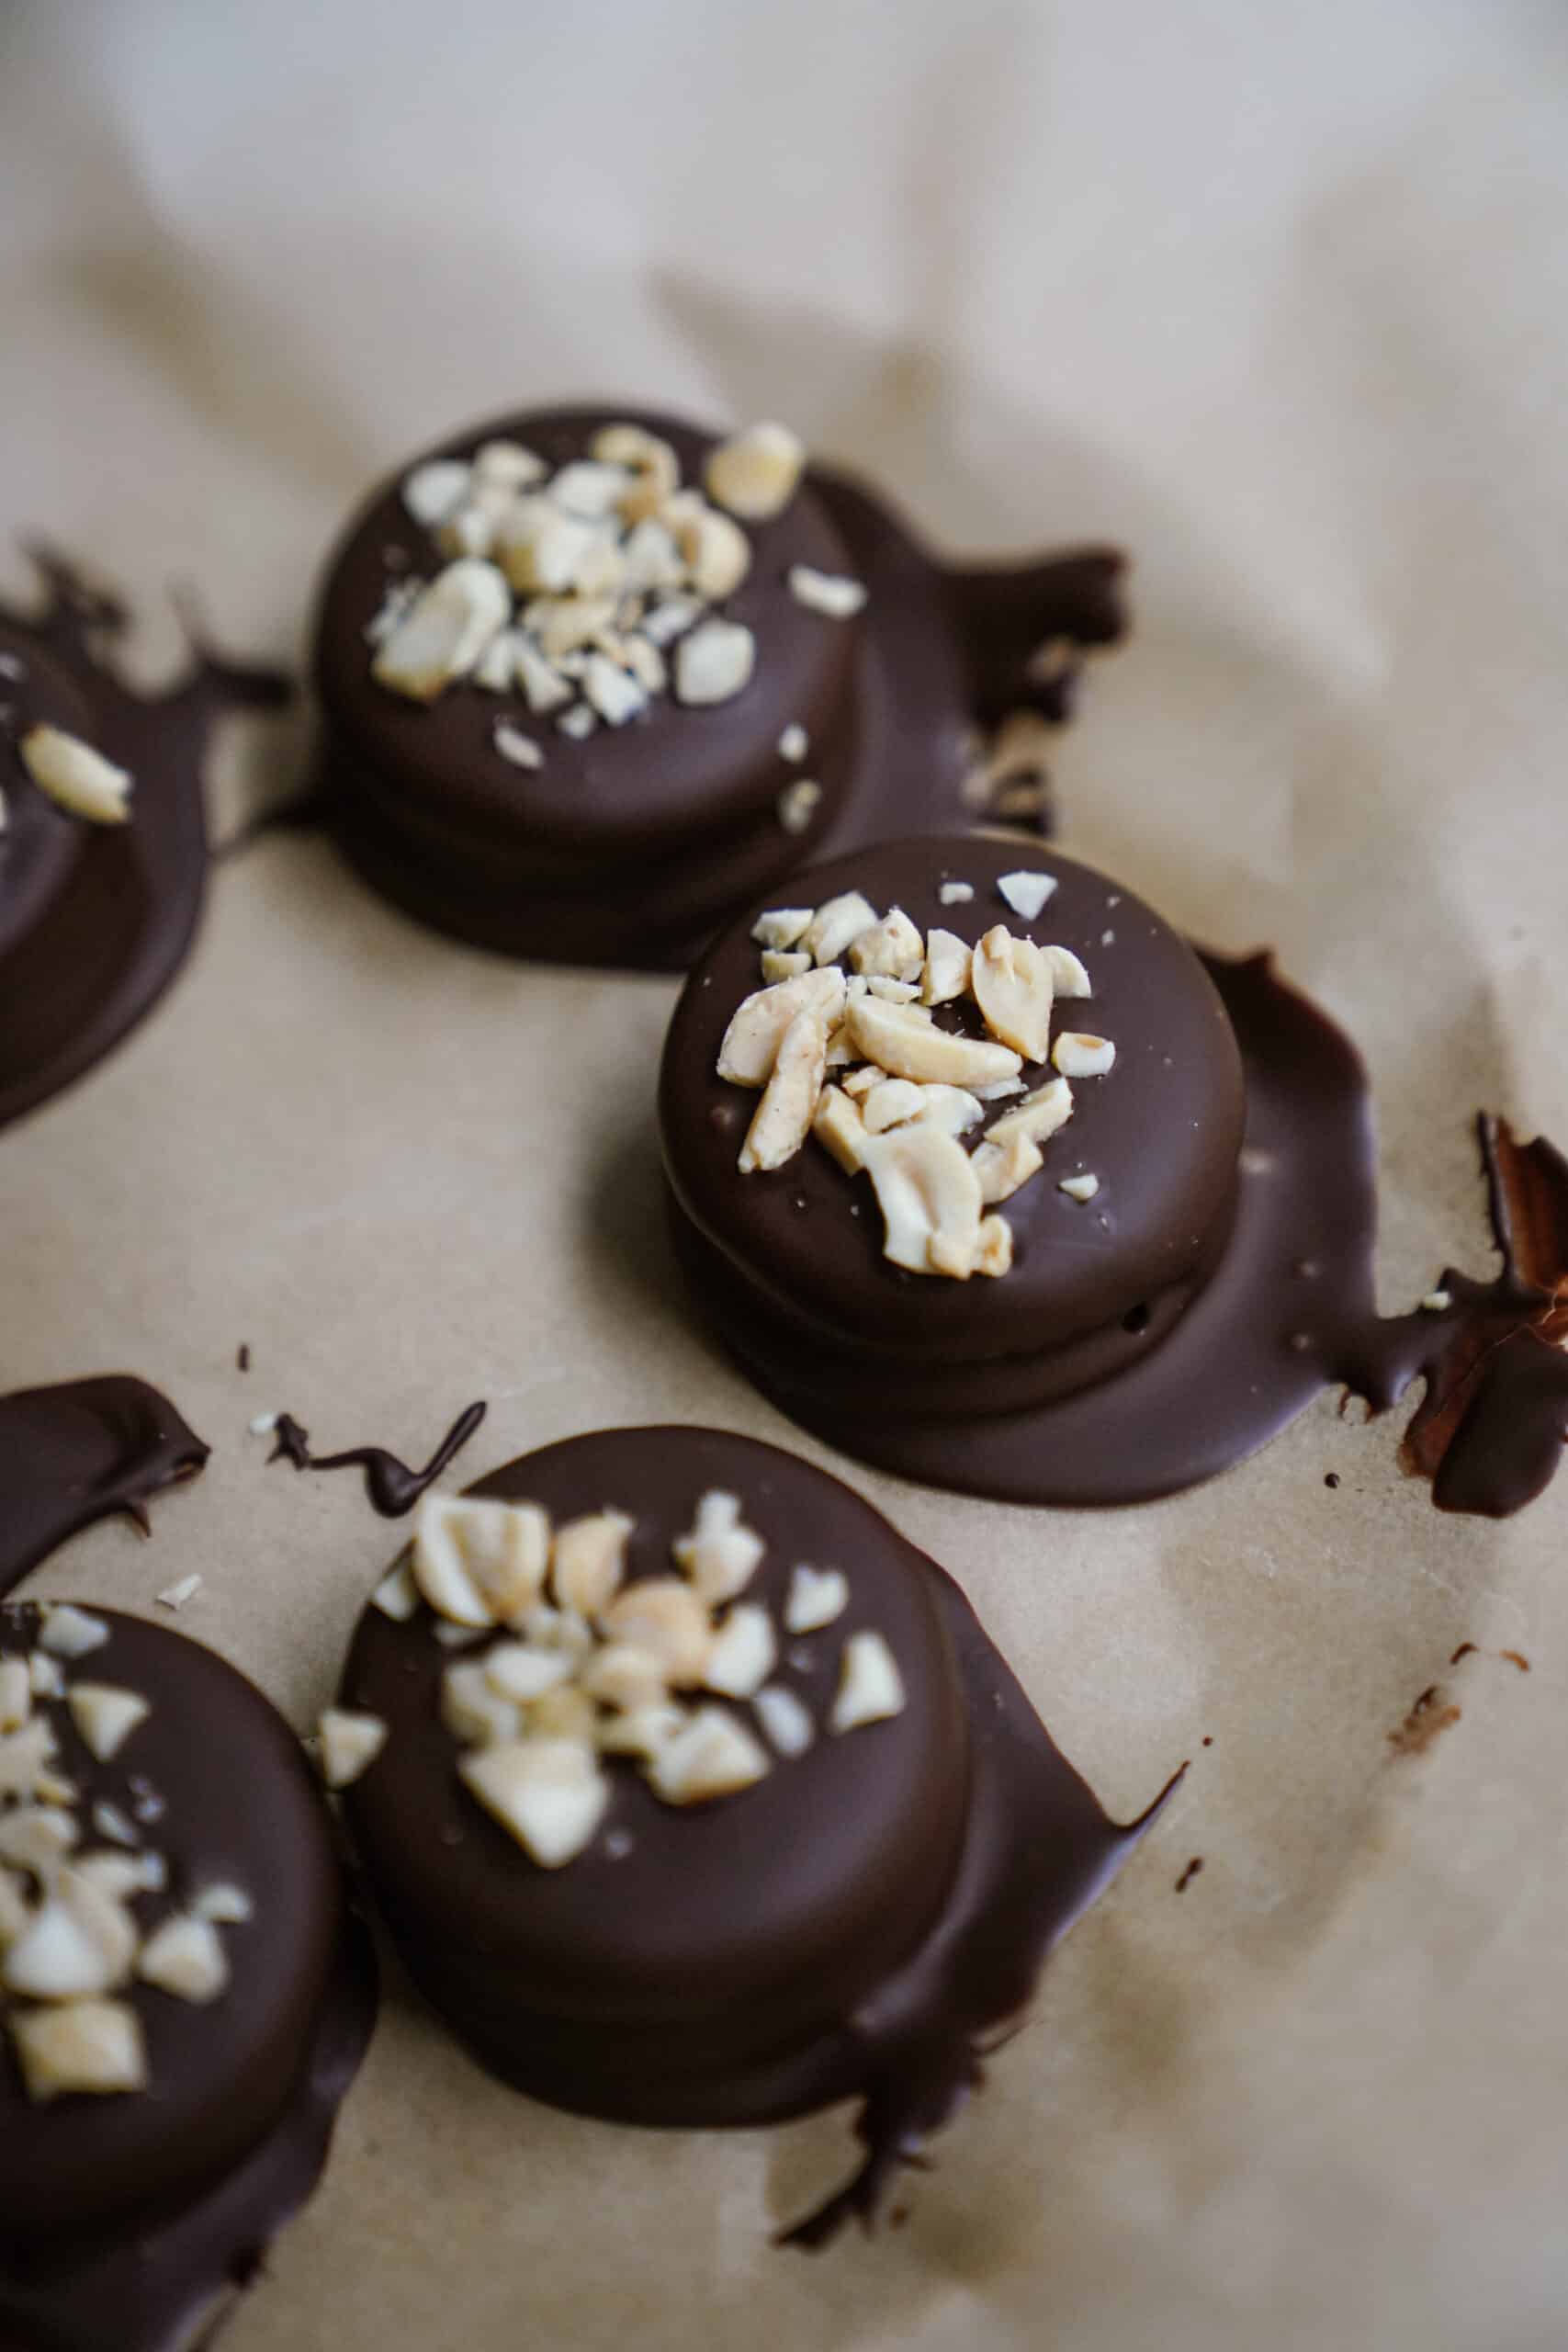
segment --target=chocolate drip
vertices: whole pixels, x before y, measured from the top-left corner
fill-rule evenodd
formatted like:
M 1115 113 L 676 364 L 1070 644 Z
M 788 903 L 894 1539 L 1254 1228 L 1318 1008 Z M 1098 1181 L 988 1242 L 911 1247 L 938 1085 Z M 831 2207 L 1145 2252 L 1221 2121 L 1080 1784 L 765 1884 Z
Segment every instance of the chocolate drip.
M 1447 1268 L 1438 1283 L 1449 1305 L 1382 1319 L 1375 1305 L 1376 1192 L 1369 1083 L 1357 1049 L 1331 1020 L 1278 976 L 1267 953 L 1240 960 L 1204 956 L 1241 1047 L 1247 1101 L 1241 1184 L 1233 1234 L 1212 1277 L 1149 1351 L 1097 1384 L 1021 1410 L 861 1418 L 836 1391 L 830 1406 L 799 1377 L 767 1307 L 682 1216 L 676 1219 L 677 1245 L 715 1327 L 757 1384 L 795 1419 L 845 1451 L 917 1481 L 1020 1502 L 1116 1506 L 1181 1490 L 1229 1468 L 1288 1425 L 1325 1386 L 1342 1385 L 1382 1415 L 1426 1382 L 1401 1447 L 1403 1467 L 1431 1481 L 1435 1504 L 1444 1510 L 1505 1517 L 1539 1495 L 1557 1469 L 1568 1424 L 1568 1159 L 1546 1140 L 1521 1147 L 1506 1122 L 1483 1114 L 1479 1129 L 1492 1223 L 1504 1267 L 1491 1283 Z M 1004 1397 L 1010 1358 L 992 1367 Z
M 852 2219 L 871 2228 L 900 2168 L 923 2168 L 922 2146 L 985 2081 L 985 2060 L 1005 2041 L 1032 1998 L 1044 1961 L 1067 1930 L 1110 1884 L 1187 1774 L 1184 1761 L 1142 1815 L 1124 1826 L 1113 1823 L 1055 1744 L 956 1585 L 931 1561 L 950 1618 L 978 1748 L 968 1840 L 953 1895 L 934 1931 L 913 1959 L 852 2021 L 851 2041 L 863 2109 L 854 2127 L 867 2155 L 849 2182 L 783 2234 L 779 2243 L 818 2251 Z
M 481 1424 L 488 1408 L 484 1401 L 475 1401 L 457 1417 L 423 1468 L 413 1470 L 379 1446 L 360 1446 L 328 1455 L 313 1455 L 309 1449 L 309 1432 L 288 1412 L 279 1413 L 275 1429 L 275 1446 L 270 1460 L 287 1459 L 298 1470 L 362 1469 L 367 1495 L 377 1513 L 389 1518 L 406 1514 L 444 1471 Z
M 827 1718 L 845 1639 L 874 1623 L 895 1648 L 906 1703 L 863 1742 L 824 1738 L 731 1800 L 682 1810 L 659 1804 L 635 1771 L 614 1770 L 601 1837 L 564 1870 L 542 1871 L 460 1790 L 457 1743 L 439 1720 L 449 1657 L 423 1612 L 398 1621 L 372 1604 L 359 1621 L 343 1679 L 343 1704 L 378 1715 L 390 1728 L 376 1764 L 346 1792 L 344 1813 L 385 1918 L 413 1980 L 482 2065 L 514 2088 L 574 2111 L 665 2128 L 751 2127 L 853 2098 L 865 2155 L 852 2179 L 789 2234 L 796 2244 L 821 2245 L 850 2217 L 870 2221 L 894 2177 L 981 2081 L 987 2059 L 1031 2001 L 1048 1952 L 1112 1880 L 1177 1782 L 1134 1824 L 1117 1826 L 1056 1747 L 956 1584 L 853 1493 L 796 1458 L 729 1433 L 669 1427 L 598 1432 L 546 1448 L 490 1475 L 472 1493 L 536 1502 L 558 1523 L 614 1496 L 635 1514 L 626 1577 L 662 1573 L 698 1491 L 738 1492 L 767 1551 L 748 1592 L 782 1612 L 793 1558 L 852 1561 L 847 1611 L 821 1638 L 794 1645 L 777 1670 L 816 1721 Z
M 191 1430 L 167 1398 L 147 1384 L 130 1375 L 105 1375 L 0 1396 L 0 1597 L 72 1535 L 117 1510 L 128 1512 L 145 1533 L 151 1532 L 145 1500 L 169 1486 L 197 1475 L 209 1458 L 209 1448 Z
M 1030 564 L 952 570 L 947 576 L 950 600 L 968 667 L 975 711 L 983 722 L 994 723 L 1014 707 L 1032 707 L 1055 723 L 1071 718 L 1085 650 L 1112 646 L 1126 634 L 1127 621 L 1123 593 L 1127 560 L 1111 548 L 1091 548 L 1052 556 Z M 1046 664 L 1040 657 L 1054 644 L 1066 655 Z
M 48 592 L 42 609 L 28 616 L 0 605 L 0 645 L 21 660 L 24 691 L 36 691 L 41 704 L 67 704 L 78 731 L 136 780 L 130 820 L 124 825 L 96 826 L 62 818 L 17 769 L 15 790 L 30 807 L 26 821 L 17 810 L 17 836 L 48 834 L 46 886 L 23 929 L 0 952 L 0 993 L 9 1014 L 0 1046 L 0 1125 L 45 1101 L 102 1057 L 152 1005 L 182 963 L 199 920 L 208 863 L 200 777 L 212 727 L 230 709 L 276 707 L 288 697 L 288 682 L 273 671 L 229 662 L 208 646 L 186 603 L 182 610 L 192 655 L 184 675 L 158 696 L 133 695 L 104 656 L 127 622 L 126 607 L 114 594 L 88 583 L 63 557 L 43 547 L 28 549 Z M 8 851 L 0 841 L 0 914 L 5 910 Z

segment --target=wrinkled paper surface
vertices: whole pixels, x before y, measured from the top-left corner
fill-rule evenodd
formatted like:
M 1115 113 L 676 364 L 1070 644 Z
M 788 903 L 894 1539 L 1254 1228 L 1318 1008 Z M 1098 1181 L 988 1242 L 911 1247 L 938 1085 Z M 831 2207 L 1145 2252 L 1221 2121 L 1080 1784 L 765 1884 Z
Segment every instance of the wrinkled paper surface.
M 468 417 L 582 390 L 737 418 L 779 413 L 832 458 L 873 469 L 942 546 L 998 553 L 1103 533 L 1135 550 L 1136 640 L 1097 670 L 1057 768 L 1067 840 L 1218 947 L 1264 943 L 1354 1031 L 1374 1074 L 1384 1192 L 1383 1301 L 1408 1305 L 1448 1258 L 1489 1266 L 1469 1119 L 1482 1102 L 1568 1141 L 1568 946 L 1562 922 L 1568 614 L 1568 106 L 1562 16 L 1545 5 L 1041 5 L 501 6 L 14 6 L 0 22 L 0 574 L 24 585 L 11 535 L 40 531 L 104 569 L 138 604 L 146 675 L 175 658 L 167 585 L 188 579 L 232 650 L 295 658 L 314 569 L 350 502 L 385 468 Z M 177 1623 L 249 1669 L 303 1728 L 329 1694 L 355 1611 L 398 1543 L 352 1478 L 268 1469 L 249 1418 L 287 1406 L 325 1447 L 374 1440 L 421 1459 L 470 1396 L 491 1400 L 464 1476 L 571 1430 L 655 1417 L 708 1421 L 772 1438 L 847 1474 L 963 1580 L 1069 1755 L 1123 1815 L 1190 1755 L 1187 1785 L 1109 1899 L 1068 1939 L 1029 2025 L 908 2194 L 908 2225 L 808 2262 L 766 2243 L 852 2161 L 845 2114 L 759 2134 L 648 2136 L 555 2115 L 490 2085 L 395 1984 L 326 2180 L 225 2340 L 237 2351 L 733 2346 L 1255 2352 L 1259 2345 L 1546 2348 L 1568 2336 L 1562 1953 L 1568 1930 L 1568 1479 L 1512 1523 L 1443 1521 L 1394 1468 L 1395 1433 L 1324 1400 L 1263 1456 L 1201 1492 L 1125 1515 L 1029 1512 L 916 1490 L 843 1464 L 788 1428 L 715 1354 L 687 1317 L 662 1244 L 650 1091 L 671 983 L 508 967 L 428 937 L 372 900 L 316 839 L 277 834 L 218 872 L 197 956 L 156 1015 L 91 1080 L 0 1139 L 0 1375 L 6 1386 L 123 1368 L 161 1384 L 215 1448 L 206 1476 L 157 1510 L 154 1542 L 107 1524 L 68 1547 L 33 1589 L 141 1608 L 189 1571 L 205 1581 Z M 220 831 L 298 782 L 303 730 L 287 723 L 231 735 L 213 786 Z M 1462 1713 L 1424 1756 L 1396 1755 L 1386 1736 L 1435 1680 Z

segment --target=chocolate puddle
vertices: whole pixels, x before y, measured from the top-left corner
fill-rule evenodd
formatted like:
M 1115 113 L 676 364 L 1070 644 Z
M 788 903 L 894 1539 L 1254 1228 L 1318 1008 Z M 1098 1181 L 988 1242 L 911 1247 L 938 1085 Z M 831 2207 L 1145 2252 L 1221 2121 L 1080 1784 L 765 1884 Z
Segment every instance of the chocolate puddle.
M 405 1515 L 444 1471 L 481 1424 L 488 1408 L 484 1401 L 475 1401 L 457 1417 L 423 1468 L 413 1470 L 381 1447 L 362 1446 L 326 1455 L 313 1455 L 309 1449 L 309 1432 L 288 1412 L 278 1414 L 275 1428 L 275 1446 L 269 1461 L 287 1459 L 298 1470 L 329 1471 L 341 1468 L 358 1468 L 363 1471 L 367 1496 L 378 1513 L 387 1518 Z
M 943 1914 L 919 1951 L 853 2016 L 838 2050 L 824 2052 L 807 2105 L 856 2096 L 864 2102 L 854 2128 L 867 2153 L 855 2176 L 777 2241 L 814 2251 L 828 2245 L 852 2218 L 870 2228 L 899 2168 L 921 2166 L 924 2143 L 983 2085 L 986 2057 L 1010 2036 L 997 2033 L 1026 2010 L 1048 1954 L 1115 1876 L 1187 1773 L 1184 1762 L 1145 1812 L 1125 1826 L 1111 1822 L 1085 1781 L 1063 1757 L 955 1582 L 932 1561 L 914 1552 L 924 1571 L 935 1577 L 948 1613 L 968 1702 L 974 1757 L 969 1816 L 959 1871 Z
M 1008 1501 L 1097 1507 L 1148 1500 L 1201 1483 L 1250 1454 L 1292 1421 L 1324 1386 L 1342 1385 L 1382 1414 L 1420 1378 L 1427 1389 L 1402 1443 L 1403 1466 L 1430 1479 L 1438 1509 L 1503 1517 L 1535 1498 L 1555 1473 L 1568 1431 L 1568 1161 L 1544 1139 L 1522 1148 L 1506 1123 L 1483 1114 L 1479 1124 L 1493 1228 L 1504 1268 L 1491 1283 L 1446 1269 L 1438 1283 L 1450 1305 L 1386 1319 L 1377 1316 L 1373 1275 L 1376 1203 L 1369 1086 L 1359 1053 L 1335 1023 L 1276 974 L 1267 953 L 1242 960 L 1205 956 L 1243 1051 L 1247 1102 L 1239 1203 L 1233 1237 L 1216 1273 L 1159 1344 L 1111 1381 L 1027 1411 L 965 1420 L 852 1419 L 815 1400 L 809 1363 L 773 1329 L 757 1345 L 758 1308 L 712 1247 L 677 1212 L 674 1238 L 694 1288 L 749 1375 L 786 1414 L 840 1449 L 912 1480 Z
M 28 896 L 27 920 L 0 951 L 0 996 L 7 1013 L 0 1041 L 0 1125 L 50 1098 L 101 1058 L 152 1006 L 183 962 L 200 917 L 208 862 L 201 771 L 214 722 L 228 710 L 278 707 L 290 692 L 287 682 L 272 671 L 231 662 L 212 652 L 186 616 L 193 659 L 184 677 L 161 695 L 143 698 L 121 684 L 103 656 L 126 624 L 126 609 L 114 596 L 92 587 L 59 555 L 29 549 L 49 594 L 42 612 L 29 616 L 0 605 L 0 648 L 21 671 L 0 677 L 0 702 L 69 703 L 91 743 L 135 778 L 129 822 L 105 826 L 62 818 L 17 770 L 11 829 L 0 841 L 0 920 L 9 887 Z
M 165 1487 L 197 1475 L 209 1458 L 209 1449 L 188 1427 L 168 1399 L 146 1383 L 129 1375 L 105 1375 L 0 1396 L 0 1598 L 69 1537 L 118 1510 L 129 1512 L 144 1533 L 151 1532 L 145 1501 Z
M 316 674 L 323 714 L 314 792 L 299 811 L 309 822 L 322 805 L 341 850 L 375 889 L 417 919 L 470 944 L 533 960 L 684 970 L 732 910 L 803 864 L 914 831 L 962 835 L 978 820 L 1019 814 L 1049 830 L 1047 776 L 973 781 L 976 729 L 1020 710 L 1062 724 L 1069 718 L 1085 653 L 1124 636 L 1123 558 L 1098 546 L 999 567 L 944 564 L 884 503 L 850 477 L 813 466 L 807 476 L 816 515 L 787 510 L 768 529 L 833 526 L 829 546 L 770 539 L 725 610 L 756 629 L 763 658 L 747 693 L 704 713 L 698 736 L 663 712 L 575 748 L 550 732 L 548 766 L 581 782 L 565 797 L 497 768 L 490 733 L 498 716 L 537 729 L 525 707 L 459 684 L 412 720 L 371 679 L 364 630 L 384 596 L 389 554 L 423 574 L 436 551 L 412 531 L 400 476 L 376 492 L 331 560 L 319 622 Z M 809 707 L 782 707 L 760 744 L 758 711 L 777 690 L 780 644 L 795 637 L 801 615 L 785 582 L 793 559 L 851 571 L 867 588 L 846 695 L 835 689 L 819 724 Z M 580 455 L 592 428 L 615 413 L 561 410 L 494 420 L 490 435 L 516 435 L 553 461 Z M 701 774 L 720 743 L 770 781 L 767 792 L 737 794 L 735 776 L 680 822 L 697 741 Z M 778 793 L 805 776 L 823 786 L 823 799 L 797 833 L 778 817 Z M 647 416 L 697 479 L 707 437 L 672 418 Z M 811 752 L 805 771 L 773 757 L 772 740 L 788 721 L 810 722 Z M 472 432 L 445 445 L 446 455 L 471 450 Z

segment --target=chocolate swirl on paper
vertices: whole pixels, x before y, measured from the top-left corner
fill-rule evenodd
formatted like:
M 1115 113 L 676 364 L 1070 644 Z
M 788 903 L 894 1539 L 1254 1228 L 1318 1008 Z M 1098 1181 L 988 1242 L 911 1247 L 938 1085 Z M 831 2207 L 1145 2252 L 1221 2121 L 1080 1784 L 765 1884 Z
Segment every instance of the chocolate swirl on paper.
M 464 1408 L 423 1468 L 412 1469 L 385 1449 L 366 1445 L 325 1454 L 311 1454 L 308 1430 L 288 1412 L 278 1414 L 274 1429 L 275 1445 L 270 1460 L 287 1459 L 296 1470 L 330 1471 L 346 1467 L 363 1470 L 367 1496 L 377 1513 L 389 1518 L 405 1515 L 446 1469 L 483 1421 L 488 1408 L 483 1400 Z

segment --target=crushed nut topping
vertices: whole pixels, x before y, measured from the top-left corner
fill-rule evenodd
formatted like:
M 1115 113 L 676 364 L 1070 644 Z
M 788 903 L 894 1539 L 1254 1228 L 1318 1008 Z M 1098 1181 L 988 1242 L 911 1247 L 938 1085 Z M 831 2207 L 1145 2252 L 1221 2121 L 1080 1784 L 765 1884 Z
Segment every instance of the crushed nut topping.
M 34 783 L 62 809 L 90 821 L 107 824 L 125 823 L 129 817 L 132 777 L 80 738 L 49 724 L 37 724 L 21 738 L 17 749 Z
M 1078 1202 L 1085 1203 L 1096 1197 L 1100 1190 L 1100 1180 L 1097 1174 L 1088 1171 L 1059 1180 L 1057 1189 Z
M 780 825 L 785 832 L 795 836 L 805 833 L 809 828 L 822 797 L 822 786 L 814 780 L 802 778 L 794 781 L 780 793 L 776 806 Z
M 485 1512 L 516 1514 L 512 1533 L 487 1517 L 480 1547 L 488 1560 L 539 1559 L 539 1584 L 564 1605 L 537 1599 L 491 1625 L 491 1639 L 446 1666 L 440 1679 L 440 1718 L 463 1750 L 457 1769 L 471 1793 L 543 1869 L 562 1868 L 597 1837 L 613 1796 L 612 1760 L 637 1770 L 660 1802 L 685 1806 L 735 1794 L 813 1745 L 819 1728 L 800 1693 L 781 1674 L 802 1669 L 795 1653 L 782 1659 L 783 1636 L 827 1628 L 850 1606 L 850 1578 L 840 1569 L 796 1566 L 780 1612 L 756 1597 L 752 1583 L 767 1552 L 736 1493 L 716 1487 L 697 1496 L 691 1525 L 671 1544 L 673 1573 L 625 1577 L 633 1519 L 611 1508 L 552 1527 L 534 1503 L 485 1503 Z M 882 1720 L 904 1704 L 897 1667 L 881 1634 L 862 1630 L 844 1642 L 832 1728 Z M 470 1637 L 468 1581 L 412 1573 L 389 1613 L 400 1617 L 408 1589 L 437 1612 L 432 1634 Z M 355 1771 L 379 1751 L 387 1729 L 378 1717 L 333 1710 L 321 1721 L 322 1768 L 330 1747 Z M 434 1522 L 448 1535 L 467 1498 L 440 1497 Z M 766 1747 L 738 1711 L 750 1704 Z M 215 1916 L 197 1903 L 193 1919 Z
M 70 1729 L 96 1763 L 113 1760 L 152 1712 L 145 1695 L 118 1685 L 73 1679 L 67 1669 L 110 1640 L 104 1621 L 65 1603 L 39 1610 L 39 1642 L 27 1657 L 0 1656 L 0 2023 L 12 2043 L 27 2097 L 39 2105 L 66 2095 L 127 2095 L 153 2086 L 141 2021 L 123 1988 L 138 1980 L 190 2003 L 210 2003 L 227 1989 L 231 1971 L 217 1927 L 241 1924 L 252 1916 L 250 1898 L 238 1887 L 220 1884 L 186 1909 L 170 1911 L 149 1930 L 133 1906 L 167 1890 L 170 1873 L 165 1856 L 141 1844 L 140 1831 L 120 1807 L 103 1798 L 87 1806 L 76 1786 L 60 1772 L 62 1733 Z M 164 1804 L 141 1776 L 130 1775 L 128 1800 L 141 1819 L 158 1818 Z M 107 1848 L 84 1844 L 90 1837 L 108 1840 Z
M 844 1646 L 840 1686 L 829 1718 L 829 1729 L 836 1735 L 896 1715 L 904 1708 L 905 1697 L 897 1663 L 883 1635 L 872 1629 L 852 1634 Z
M 447 560 L 432 579 L 393 578 L 367 629 L 373 677 L 390 692 L 426 704 L 464 680 L 498 695 L 519 690 L 534 717 L 554 714 L 560 733 L 582 741 L 598 726 L 626 727 L 667 691 L 692 708 L 725 702 L 742 691 L 752 674 L 757 650 L 752 632 L 717 613 L 750 573 L 754 548 L 747 528 L 782 514 L 795 495 L 806 463 L 802 444 L 783 425 L 763 422 L 714 447 L 704 469 L 705 490 L 682 483 L 675 448 L 648 428 L 624 421 L 593 434 L 586 455 L 552 469 L 537 453 L 507 440 L 485 444 L 471 459 L 434 458 L 413 468 L 400 485 L 403 508 Z M 804 572 L 820 610 L 856 609 L 865 595 L 858 584 Z M 529 770 L 545 764 L 545 750 L 508 724 L 493 733 L 498 755 Z M 805 831 L 820 791 L 798 779 L 779 800 L 780 823 Z M 785 729 L 780 756 L 797 763 L 808 749 L 804 729 Z
M 880 913 L 861 890 L 849 889 L 817 906 L 767 910 L 752 924 L 765 985 L 742 1000 L 725 1030 L 716 1068 L 725 1081 L 762 1092 L 738 1159 L 745 1176 L 783 1170 L 813 1136 L 848 1176 L 869 1175 L 884 1221 L 884 1255 L 908 1272 L 961 1279 L 1005 1274 L 1013 1263 L 1013 1230 L 994 1210 L 1043 1171 L 1045 1144 L 1073 1115 L 1071 1079 L 1105 1076 L 1116 1060 L 1112 1041 L 1075 1030 L 1050 1036 L 1055 1001 L 1092 995 L 1090 975 L 1075 951 L 992 925 L 975 945 L 936 925 L 925 936 L 899 906 Z M 997 885 L 1010 902 L 1038 912 L 1056 887 L 1054 876 L 1016 873 Z M 972 885 L 941 884 L 942 904 L 968 902 Z M 985 1127 L 990 1103 L 1023 1097 Z M 1054 1065 L 1059 1074 L 1032 1087 L 1026 1073 Z M 1075 1198 L 1092 1198 L 1080 1178 L 1061 1184 Z M 936 1016 L 950 1006 L 967 1026 L 949 1026 Z
M 1100 1077 L 1109 1072 L 1115 1062 L 1115 1046 L 1111 1041 L 1088 1033 L 1064 1032 L 1058 1035 L 1052 1051 L 1053 1063 L 1065 1078 Z
M 712 451 L 704 472 L 708 493 L 721 506 L 748 521 L 767 520 L 782 513 L 795 494 L 806 462 L 806 451 L 795 435 L 781 424 L 764 422 L 737 434 Z
M 863 582 L 849 578 L 828 574 L 816 568 L 798 563 L 789 569 L 788 584 L 795 600 L 807 609 L 829 618 L 846 619 L 859 613 L 866 604 L 868 593 Z
M 385 1723 L 374 1715 L 328 1709 L 321 1716 L 318 1727 L 318 1750 L 322 1777 L 328 1787 L 335 1791 L 350 1785 L 366 1771 L 383 1747 L 389 1729 Z
M 1012 910 L 1025 921 L 1036 920 L 1057 887 L 1056 878 L 1042 872 L 1017 871 L 998 877 L 997 887 L 998 893 Z

